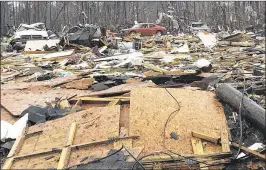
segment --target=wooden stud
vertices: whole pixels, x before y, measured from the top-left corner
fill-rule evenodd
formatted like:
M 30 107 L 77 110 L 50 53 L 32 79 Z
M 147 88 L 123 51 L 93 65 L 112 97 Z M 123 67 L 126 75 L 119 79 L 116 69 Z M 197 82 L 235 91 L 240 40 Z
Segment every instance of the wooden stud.
M 112 106 L 116 105 L 120 103 L 120 99 L 116 99 L 112 101 L 108 104 L 108 106 Z
M 87 97 L 86 96 L 82 97 L 76 97 L 71 100 L 75 100 L 90 101 L 94 101 L 109 102 L 113 101 L 116 99 L 104 98 L 91 97 Z
M 130 138 L 134 139 L 138 139 L 140 137 L 138 136 L 126 136 L 128 137 L 118 138 L 114 139 L 113 141 L 111 140 L 106 140 L 94 142 L 79 144 L 70 146 L 72 147 L 70 148 L 78 148 L 87 147 L 87 146 L 100 144 L 111 143 L 119 140 L 130 139 Z
M 193 150 L 194 154 L 200 154 L 198 155 L 204 154 L 202 143 L 201 139 L 192 137 L 191 140 Z M 207 166 L 205 164 L 201 163 L 200 163 L 200 169 L 209 169 L 206 167 L 203 166 Z M 201 168 L 201 167 L 205 167 L 203 168 Z
M 5 162 L 2 168 L 0 169 L 6 169 L 4 170 L 8 169 L 11 169 L 12 165 L 14 161 L 14 158 L 8 158 Z
M 221 129 L 221 140 L 220 142 L 222 146 L 222 152 L 231 152 L 229 144 L 229 138 L 227 128 L 223 127 Z
M 68 137 L 66 143 L 66 144 L 61 153 L 59 161 L 57 168 L 58 169 L 63 169 L 68 163 L 71 150 L 71 147 L 70 146 L 72 145 L 74 138 L 77 126 L 77 123 L 75 122 L 73 122 L 70 127 L 69 134 L 68 132 Z
M 77 123 L 75 122 L 73 122 L 70 127 L 70 129 L 67 142 L 66 145 L 67 146 L 73 145 L 72 144 L 74 139 L 75 131 L 76 133 Z
M 25 136 L 19 136 L 16 140 L 9 153 L 7 157 L 8 158 L 12 157 L 13 156 L 19 152 L 25 140 Z
M 64 147 L 61 153 L 59 162 L 57 168 L 58 169 L 62 169 L 67 165 L 69 158 L 71 150 L 71 148 L 69 147 Z
M 201 139 L 196 138 L 192 137 L 191 140 L 193 150 L 194 154 L 203 154 L 204 153 L 202 144 Z
M 12 157 L 16 159 L 29 157 L 45 154 L 54 153 L 62 151 L 62 149 L 57 149 L 55 150 L 51 150 L 39 152 L 37 152 L 29 154 L 28 154 L 17 156 Z
M 130 97 L 118 97 L 102 98 L 94 97 L 83 96 L 79 97 L 76 97 L 70 100 L 75 100 L 90 101 L 96 101 L 103 102 L 107 102 L 116 101 L 114 100 L 119 99 L 124 102 L 130 101 Z
M 206 134 L 201 133 L 193 131 L 192 132 L 192 136 L 195 137 L 206 140 L 207 141 L 217 144 L 218 144 L 218 143 L 220 139 L 217 137 L 210 136 Z
M 243 146 L 242 145 L 240 149 L 248 153 L 261 159 L 265 161 L 266 159 L 266 155 L 264 155 L 260 153 L 250 149 Z M 235 143 L 236 142 L 231 142 L 232 145 L 236 147 L 239 147 L 239 144 Z

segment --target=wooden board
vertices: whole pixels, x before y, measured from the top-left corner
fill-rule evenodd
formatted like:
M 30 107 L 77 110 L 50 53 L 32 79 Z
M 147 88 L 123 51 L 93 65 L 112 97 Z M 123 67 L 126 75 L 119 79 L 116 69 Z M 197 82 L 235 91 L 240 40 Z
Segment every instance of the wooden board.
M 225 116 L 220 103 L 215 99 L 215 95 L 211 92 L 193 90 L 184 88 L 180 89 L 166 89 L 172 94 L 170 95 L 165 89 L 153 88 L 139 88 L 131 91 L 131 101 L 129 121 L 129 135 L 140 135 L 140 141 L 133 144 L 134 147 L 140 144 L 145 146 L 143 154 L 148 154 L 157 151 L 161 151 L 166 149 L 170 149 L 181 154 L 192 154 L 193 152 L 191 144 L 191 138 L 192 136 L 191 131 L 200 131 L 205 134 L 210 135 L 213 133 L 220 134 L 221 126 L 227 126 L 225 123 Z M 166 148 L 164 148 L 164 126 L 170 114 L 178 109 L 178 105 L 171 95 L 180 103 L 180 111 L 174 113 L 170 119 L 166 128 L 166 137 L 165 142 Z M 221 146 L 217 146 L 208 142 L 206 146 L 211 146 L 215 148 L 213 152 L 222 152 Z M 179 136 L 178 140 L 170 139 L 170 132 L 174 132 Z M 210 149 L 207 153 L 212 152 Z M 229 135 L 225 133 L 223 135 Z
M 12 169 L 41 169 L 56 168 L 60 157 L 60 153 L 47 153 L 49 154 L 45 154 L 32 157 L 23 159 L 15 159 L 11 168 Z M 47 159 L 44 159 L 49 157 L 53 157 L 51 159 L 45 160 Z
M 99 91 L 97 92 L 93 92 L 88 95 L 90 96 L 98 96 L 114 94 L 126 93 L 131 91 L 132 89 L 142 87 L 151 87 L 155 86 L 155 84 L 150 82 L 137 82 L 135 83 L 131 83 L 123 84 L 116 86 L 113 87 L 106 90 Z

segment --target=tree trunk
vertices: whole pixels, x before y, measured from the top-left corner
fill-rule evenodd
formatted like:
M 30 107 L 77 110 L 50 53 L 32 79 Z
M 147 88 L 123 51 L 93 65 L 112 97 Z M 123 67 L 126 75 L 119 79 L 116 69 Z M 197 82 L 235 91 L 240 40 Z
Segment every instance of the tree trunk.
M 244 96 L 241 110 L 242 114 L 254 124 L 254 126 L 256 126 L 261 129 L 264 133 L 266 132 L 265 119 L 265 109 L 264 109 L 252 100 L 246 96 Z M 230 85 L 228 84 L 222 84 L 216 88 L 216 94 L 217 98 L 228 104 L 238 111 L 242 97 L 242 93 Z

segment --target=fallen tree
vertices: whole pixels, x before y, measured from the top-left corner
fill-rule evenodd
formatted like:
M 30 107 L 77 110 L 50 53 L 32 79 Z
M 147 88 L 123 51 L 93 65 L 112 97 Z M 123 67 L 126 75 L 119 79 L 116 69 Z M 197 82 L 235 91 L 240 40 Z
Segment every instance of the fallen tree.
M 248 119 L 257 127 L 261 129 L 264 133 L 266 132 L 265 121 L 265 109 L 263 108 L 255 102 L 246 96 L 244 96 L 241 111 L 242 109 L 242 114 Z M 220 84 L 216 89 L 216 94 L 217 98 L 228 104 L 234 108 L 238 110 L 239 110 L 239 106 L 241 101 L 242 95 L 242 93 L 233 87 L 229 84 Z

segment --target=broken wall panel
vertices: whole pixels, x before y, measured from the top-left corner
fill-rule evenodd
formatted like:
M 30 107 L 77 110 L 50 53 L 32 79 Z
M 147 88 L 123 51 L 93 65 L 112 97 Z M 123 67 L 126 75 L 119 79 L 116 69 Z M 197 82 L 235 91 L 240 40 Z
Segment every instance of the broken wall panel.
M 71 147 L 73 145 L 81 145 L 89 143 L 97 143 L 97 141 L 108 141 L 109 138 L 115 138 L 119 136 L 119 128 L 120 106 L 116 105 L 114 106 L 109 106 L 105 107 L 93 108 L 68 115 L 62 118 L 57 119 L 46 122 L 41 124 L 29 127 L 26 135 L 25 133 L 25 140 L 17 154 L 13 155 L 15 159 L 11 168 L 18 167 L 22 164 L 21 168 L 26 168 L 37 169 L 41 166 L 48 168 L 53 168 L 57 167 L 57 166 L 62 149 L 66 147 Z M 74 123 L 72 122 L 77 122 L 77 128 L 73 138 L 73 144 L 70 144 L 71 146 L 67 146 L 67 142 L 69 137 L 70 126 Z M 72 154 L 74 160 L 70 160 L 70 162 L 75 162 L 80 157 L 85 154 L 86 155 L 88 151 L 78 150 Z M 45 160 L 44 155 L 56 154 L 52 152 L 58 152 L 57 159 L 51 162 Z M 115 146 L 120 146 L 120 144 L 114 145 L 114 142 L 109 143 L 107 142 L 104 146 L 105 149 L 115 148 Z M 99 149 L 99 147 L 92 147 L 95 151 Z M 40 164 L 35 164 L 35 162 L 40 162 Z
M 176 89 L 141 88 L 135 89 L 131 92 L 131 101 L 129 123 L 129 135 L 140 135 L 140 141 L 133 146 L 140 144 L 145 145 L 144 153 L 147 154 L 157 151 L 161 151 L 166 149 L 170 149 L 181 154 L 193 154 L 191 143 L 191 138 L 192 136 L 191 131 L 199 131 L 206 134 L 216 136 L 221 134 L 221 129 L 228 126 L 225 123 L 225 116 L 220 103 L 215 99 L 215 95 L 211 92 L 183 89 Z M 209 146 L 206 152 L 222 152 L 221 146 L 216 145 L 209 143 L 206 144 L 216 148 L 212 150 Z M 180 138 L 177 140 L 172 139 L 170 135 L 173 131 Z M 171 113 L 173 113 L 167 124 L 166 125 L 167 120 Z M 164 137 L 164 128 L 165 130 L 165 140 Z M 227 133 L 223 134 L 228 136 L 228 130 Z

